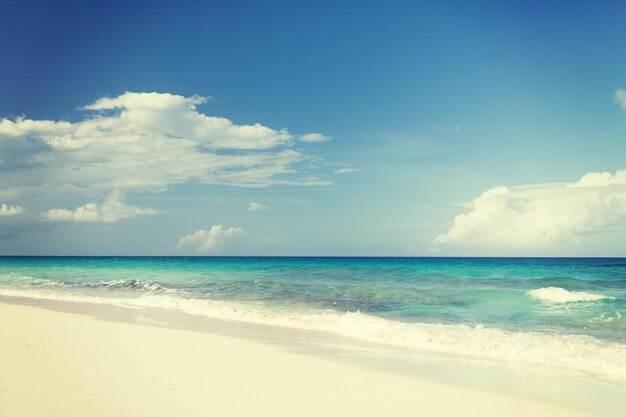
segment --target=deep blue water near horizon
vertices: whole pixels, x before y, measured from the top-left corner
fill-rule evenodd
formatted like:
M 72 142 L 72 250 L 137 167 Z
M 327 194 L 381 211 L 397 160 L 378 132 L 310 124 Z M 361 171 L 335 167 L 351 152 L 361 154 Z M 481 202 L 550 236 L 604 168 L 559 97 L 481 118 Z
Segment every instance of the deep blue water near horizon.
M 412 258 L 330 257 L 0 257 L 0 294 L 86 302 L 109 303 L 132 307 L 173 309 L 212 317 L 324 330 L 366 340 L 439 351 L 505 359 L 517 359 L 550 363 L 569 353 L 571 361 L 563 364 L 592 374 L 598 368 L 601 375 L 616 373 L 618 380 L 626 379 L 626 264 L 626 258 L 456 258 L 434 257 Z M 591 368 L 585 362 L 585 355 L 596 361 Z

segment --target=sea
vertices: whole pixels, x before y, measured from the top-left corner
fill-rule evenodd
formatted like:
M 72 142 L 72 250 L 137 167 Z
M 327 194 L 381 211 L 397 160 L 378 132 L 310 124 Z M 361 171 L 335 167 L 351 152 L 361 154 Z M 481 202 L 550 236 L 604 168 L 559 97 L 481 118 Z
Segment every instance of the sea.
M 626 258 L 456 258 L 434 257 L 403 258 L 285 257 L 0 257 L 0 296 L 114 305 L 134 309 L 158 309 L 218 319 L 326 332 L 362 341 L 413 349 L 417 351 L 513 363 L 524 363 L 564 368 L 622 385 L 626 381 Z

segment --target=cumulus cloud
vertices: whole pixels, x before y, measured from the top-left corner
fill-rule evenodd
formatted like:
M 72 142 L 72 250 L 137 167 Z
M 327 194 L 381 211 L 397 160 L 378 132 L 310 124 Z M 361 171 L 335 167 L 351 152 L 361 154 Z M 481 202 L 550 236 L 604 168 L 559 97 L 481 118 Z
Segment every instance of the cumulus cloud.
M 22 207 L 15 205 L 9 205 L 2 203 L 4 204 L 0 204 L 0 216 L 13 216 L 21 214 L 24 210 Z
M 345 174 L 352 173 L 360 171 L 360 169 L 356 168 L 342 168 L 337 170 L 333 173 L 338 174 Z
M 617 89 L 614 96 L 615 101 L 622 107 L 622 109 L 626 110 L 626 90 L 621 89 Z
M 484 192 L 469 205 L 471 212 L 455 217 L 454 225 L 447 232 L 437 237 L 434 243 L 443 244 L 471 245 L 498 248 L 513 248 L 538 249 L 578 242 L 584 234 L 596 233 L 624 226 L 626 222 L 626 169 L 614 173 L 587 173 L 576 183 L 540 184 L 512 187 L 498 186 Z
M 142 215 L 151 215 L 156 214 L 156 210 L 128 205 L 124 203 L 122 194 L 118 189 L 109 195 L 102 204 L 88 203 L 73 210 L 61 209 L 51 209 L 42 215 L 48 220 L 55 221 L 101 222 L 111 223 L 123 219 L 130 218 Z
M 314 143 L 328 142 L 328 141 L 332 140 L 332 137 L 328 136 L 318 133 L 307 133 L 309 134 L 300 135 L 298 139 L 303 142 Z
M 577 188 L 592 187 L 606 187 L 616 185 L 626 185 L 626 169 L 622 170 L 618 170 L 615 174 L 608 172 L 594 172 L 586 174 L 577 182 L 576 182 L 567 186 Z
M 214 225 L 208 230 L 199 230 L 180 239 L 175 248 L 177 251 L 192 254 L 200 254 L 217 253 L 222 251 L 226 242 L 244 233 L 243 229 L 236 227 L 232 227 L 226 228 L 222 225 Z
M 129 190 L 162 190 L 171 185 L 189 182 L 209 184 L 225 184 L 248 187 L 260 187 L 279 184 L 316 185 L 327 184 L 327 181 L 311 181 L 298 176 L 298 164 L 307 160 L 308 156 L 293 148 L 294 136 L 285 129 L 273 129 L 260 124 L 238 125 L 226 118 L 209 116 L 199 112 L 196 107 L 206 100 L 202 97 L 187 97 L 164 93 L 136 93 L 128 92 L 116 97 L 102 98 L 81 109 L 90 113 L 80 122 L 0 118 L 0 187 L 24 193 L 39 187 L 55 190 L 66 189 L 70 186 L 77 190 L 101 190 L 106 193 L 114 189 Z
M 253 212 L 258 211 L 262 211 L 267 210 L 270 208 L 262 204 L 254 202 L 252 202 L 248 204 L 248 206 L 247 210 Z
M 206 98 L 197 96 L 185 97 L 177 95 L 157 93 L 127 93 L 114 98 L 102 98 L 90 105 L 82 107 L 83 109 L 104 111 L 113 110 L 120 110 L 117 119 L 125 125 L 126 130 L 157 134 L 163 134 L 180 138 L 190 138 L 210 148 L 217 149 L 268 149 L 291 142 L 292 136 L 286 129 L 274 130 L 260 124 L 248 125 L 237 125 L 225 118 L 206 116 L 196 111 L 196 106 L 206 102 Z

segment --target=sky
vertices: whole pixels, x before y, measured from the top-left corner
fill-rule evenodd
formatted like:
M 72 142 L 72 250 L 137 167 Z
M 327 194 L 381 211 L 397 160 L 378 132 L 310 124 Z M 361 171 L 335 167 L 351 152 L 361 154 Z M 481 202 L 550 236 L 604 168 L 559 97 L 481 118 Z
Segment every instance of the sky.
M 626 256 L 626 24 L 626 4 L 620 2 L 532 1 L 315 1 L 234 1 L 118 2 L 4 0 L 0 6 L 0 255 L 498 256 Z

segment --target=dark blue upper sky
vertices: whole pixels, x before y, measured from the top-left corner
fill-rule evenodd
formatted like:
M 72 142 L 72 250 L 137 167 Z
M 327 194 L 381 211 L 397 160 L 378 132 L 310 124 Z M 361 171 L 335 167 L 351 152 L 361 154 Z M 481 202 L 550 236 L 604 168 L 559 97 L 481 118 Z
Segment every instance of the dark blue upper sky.
M 217 188 L 210 191 L 245 200 L 277 197 L 327 202 L 322 212 L 305 216 L 336 231 L 340 227 L 332 218 L 363 210 L 362 222 L 382 222 L 379 213 L 383 210 L 393 224 L 412 224 L 400 244 L 391 244 L 393 231 L 379 250 L 386 253 L 411 246 L 414 252 L 426 251 L 433 238 L 449 229 L 455 214 L 464 212 L 451 203 L 468 202 L 490 187 L 573 181 L 590 171 L 614 171 L 626 167 L 626 117 L 613 98 L 617 89 L 626 87 L 626 2 L 526 1 L 395 1 L 313 2 L 181 1 L 171 2 L 3 1 L 0 5 L 0 117 L 78 121 L 90 116 L 75 109 L 105 96 L 114 97 L 127 91 L 168 93 L 189 97 L 196 95 L 211 97 L 198 111 L 208 115 L 225 117 L 238 124 L 259 124 L 296 133 L 321 132 L 334 138 L 323 145 L 302 143 L 300 148 L 330 165 L 348 166 L 361 171 L 338 179 L 312 196 L 298 187 L 269 191 L 264 195 L 248 196 L 246 190 Z M 358 210 L 338 204 L 337 190 L 359 202 Z M 399 206 L 441 207 L 437 214 L 413 213 Z M 322 238 L 302 251 L 320 252 Z M 376 253 L 376 241 L 358 250 Z M 369 202 L 368 198 L 390 202 L 384 208 Z M 327 204 L 336 204 L 338 213 L 330 214 Z M 275 229 L 282 215 L 273 210 Z M 346 236 L 364 224 L 356 222 Z M 289 235 L 287 225 L 280 235 Z

